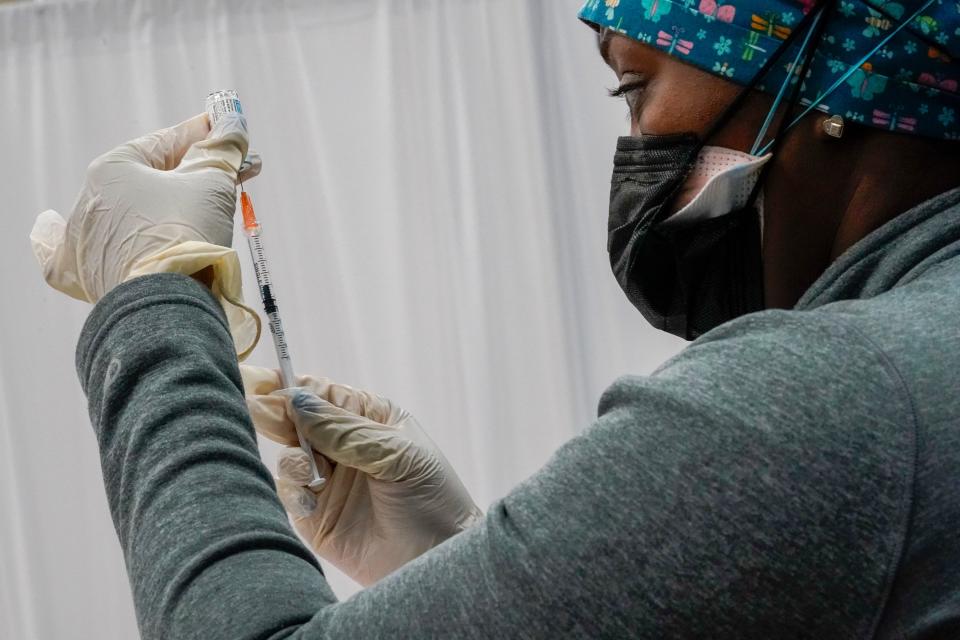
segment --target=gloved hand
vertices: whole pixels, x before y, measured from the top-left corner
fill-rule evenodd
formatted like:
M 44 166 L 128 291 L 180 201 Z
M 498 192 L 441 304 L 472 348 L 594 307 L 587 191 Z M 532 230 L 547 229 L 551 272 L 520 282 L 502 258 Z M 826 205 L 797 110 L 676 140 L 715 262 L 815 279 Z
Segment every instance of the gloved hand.
M 409 413 L 379 396 L 327 380 L 304 377 L 298 379 L 299 389 L 280 390 L 280 377 L 274 370 L 241 366 L 247 401 L 257 431 L 266 437 L 289 446 L 278 458 L 278 494 L 300 534 L 310 543 L 315 552 L 365 587 L 476 522 L 482 515 L 449 463 Z M 311 479 L 308 458 L 297 445 L 294 420 L 313 446 L 317 465 L 327 482 L 315 492 L 305 487 Z
M 259 334 L 259 318 L 241 301 L 239 261 L 231 248 L 237 172 L 249 146 L 245 119 L 238 113 L 223 117 L 211 133 L 206 114 L 123 144 L 92 161 L 68 222 L 51 209 L 40 214 L 31 233 L 33 248 L 47 282 L 56 289 L 81 300 L 95 302 L 124 280 L 149 273 L 172 272 L 193 275 L 209 267 L 213 269 L 211 288 L 224 304 L 241 355 L 250 352 Z

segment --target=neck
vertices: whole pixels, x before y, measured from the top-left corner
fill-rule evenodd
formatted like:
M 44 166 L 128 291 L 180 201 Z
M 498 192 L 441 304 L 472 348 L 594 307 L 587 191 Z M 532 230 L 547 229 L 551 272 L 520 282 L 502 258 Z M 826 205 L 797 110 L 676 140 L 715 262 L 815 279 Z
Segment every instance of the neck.
M 765 191 L 764 270 L 766 300 L 768 308 L 791 308 L 837 257 L 877 228 L 917 205 L 960 184 L 960 155 L 956 144 L 880 132 L 863 127 L 849 127 L 841 140 L 826 138 L 818 133 L 820 118 L 808 118 L 803 130 L 786 141 L 769 174 Z
M 836 258 L 864 237 L 902 213 L 960 184 L 960 148 L 945 148 L 945 143 L 918 138 L 891 135 L 881 138 L 871 136 L 861 143 L 852 159 L 855 164 L 852 175 L 858 177 L 839 219 L 831 248 L 831 259 Z

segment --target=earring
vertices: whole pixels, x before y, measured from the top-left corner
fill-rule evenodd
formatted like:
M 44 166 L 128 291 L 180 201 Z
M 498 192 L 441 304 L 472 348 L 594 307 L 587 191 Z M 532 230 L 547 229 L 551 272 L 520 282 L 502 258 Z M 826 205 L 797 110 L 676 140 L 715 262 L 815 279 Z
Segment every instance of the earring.
M 824 119 L 822 123 L 822 127 L 825 134 L 831 137 L 838 138 L 838 139 L 842 137 L 845 123 L 842 117 L 838 115 L 833 115 L 828 118 Z

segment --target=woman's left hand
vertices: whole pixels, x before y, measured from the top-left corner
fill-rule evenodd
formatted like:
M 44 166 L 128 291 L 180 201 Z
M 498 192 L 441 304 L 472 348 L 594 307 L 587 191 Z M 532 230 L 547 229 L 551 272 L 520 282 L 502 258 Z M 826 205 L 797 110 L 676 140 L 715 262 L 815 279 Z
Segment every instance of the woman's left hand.
M 86 180 L 68 221 L 51 209 L 38 215 L 30 238 L 47 283 L 70 296 L 95 303 L 114 287 L 126 280 L 142 261 L 184 242 L 195 241 L 230 247 L 232 241 L 234 212 L 236 207 L 235 180 L 248 148 L 247 123 L 240 113 L 222 117 L 211 132 L 206 114 L 123 144 L 93 161 L 87 171 Z

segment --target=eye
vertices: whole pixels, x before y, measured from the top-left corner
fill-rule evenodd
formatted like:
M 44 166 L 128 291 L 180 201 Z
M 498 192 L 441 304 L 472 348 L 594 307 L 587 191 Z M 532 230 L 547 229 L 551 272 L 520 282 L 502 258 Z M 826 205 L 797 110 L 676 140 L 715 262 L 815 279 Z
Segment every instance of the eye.
M 610 96 L 616 98 L 624 98 L 628 106 L 632 117 L 636 118 L 638 114 L 638 109 L 644 89 L 646 88 L 646 80 L 636 76 L 629 77 L 625 74 L 621 80 L 621 84 L 615 89 L 608 90 Z
M 642 90 L 645 85 L 645 82 L 641 80 L 635 80 L 623 83 L 615 89 L 609 89 L 608 94 L 613 98 L 627 97 L 635 91 Z

